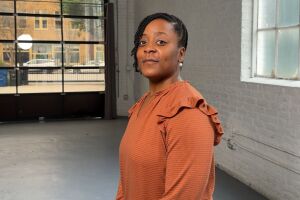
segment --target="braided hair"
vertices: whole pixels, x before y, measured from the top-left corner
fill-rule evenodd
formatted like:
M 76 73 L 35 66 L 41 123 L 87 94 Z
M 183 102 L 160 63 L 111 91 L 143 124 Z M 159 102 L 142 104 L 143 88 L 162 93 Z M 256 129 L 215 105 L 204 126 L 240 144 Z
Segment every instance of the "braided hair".
M 175 31 L 179 39 L 178 44 L 179 47 L 184 47 L 185 49 L 187 48 L 188 38 L 188 33 L 186 27 L 182 21 L 178 18 L 176 16 L 165 13 L 155 13 L 144 18 L 140 23 L 134 37 L 134 46 L 132 50 L 131 51 L 131 56 L 134 56 L 134 60 L 133 67 L 134 67 L 136 72 L 139 72 L 137 60 L 137 52 L 139 45 L 141 37 L 147 25 L 152 21 L 156 19 L 163 19 L 169 22 L 173 25 Z

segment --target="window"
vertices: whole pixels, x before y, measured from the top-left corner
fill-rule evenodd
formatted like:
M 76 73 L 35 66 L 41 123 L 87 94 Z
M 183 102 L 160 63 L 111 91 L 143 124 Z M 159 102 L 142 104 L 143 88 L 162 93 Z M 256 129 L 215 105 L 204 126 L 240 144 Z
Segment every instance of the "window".
M 2 46 L 2 53 L 3 51 L 2 60 L 0 56 L 0 65 L 3 66 L 12 67 L 14 64 L 14 58 L 15 60 L 14 55 L 15 55 L 14 52 L 15 52 L 14 48 L 14 44 L 12 43 L 0 43 L 0 46 Z
M 48 21 L 46 17 L 35 17 L 35 21 L 34 25 L 35 24 L 34 26 L 36 30 L 44 30 L 48 28 Z M 40 11 L 35 13 L 40 14 L 44 14 L 48 12 Z
M 243 0 L 242 9 L 243 7 L 242 16 L 242 71 L 241 80 L 253 82 L 267 81 L 267 83 L 291 86 L 295 85 L 296 81 L 299 86 L 300 74 L 299 50 L 300 44 L 299 33 L 300 27 L 299 17 L 300 9 L 300 0 L 259 0 L 249 1 Z
M 106 43 L 103 38 L 104 32 L 104 22 L 106 19 L 104 15 L 104 0 L 44 0 L 18 1 L 8 0 L 9 1 L 0 0 L 0 66 L 6 68 L 13 68 L 27 73 L 28 77 L 28 84 L 18 85 L 17 93 L 26 93 L 29 91 L 34 93 L 45 92 L 54 92 L 103 91 L 104 85 L 104 76 L 99 71 L 99 60 L 104 67 L 104 46 Z M 29 35 L 31 39 L 27 39 L 20 41 L 16 39 L 23 35 Z M 33 86 L 29 83 L 33 82 L 38 90 L 27 90 Z M 23 48 L 21 44 L 30 44 L 29 49 Z M 95 48 L 96 45 L 101 46 L 101 49 Z M 79 85 L 82 87 L 75 87 Z
M 61 22 L 60 18 L 55 18 L 55 28 L 57 29 L 61 29 Z M 56 13 L 54 14 L 59 15 L 59 12 L 57 11 L 54 12 Z
M 35 17 L 35 29 L 41 29 L 39 30 L 47 29 L 48 25 L 48 22 L 46 18 L 40 17 Z
M 52 54 L 52 47 L 50 45 L 44 44 L 35 44 L 34 46 L 33 44 L 32 51 L 32 55 L 34 59 L 47 59 L 50 57 L 48 56 Z

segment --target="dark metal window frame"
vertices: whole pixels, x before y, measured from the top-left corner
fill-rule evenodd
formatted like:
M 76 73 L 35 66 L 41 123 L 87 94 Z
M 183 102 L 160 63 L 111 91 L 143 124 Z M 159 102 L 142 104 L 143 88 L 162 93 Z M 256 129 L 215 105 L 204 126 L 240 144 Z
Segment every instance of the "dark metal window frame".
M 106 34 L 104 34 L 104 41 L 64 41 L 64 26 L 63 19 L 70 19 L 74 18 L 81 19 L 99 19 L 104 21 L 104 33 L 106 28 L 107 14 L 104 5 L 108 3 L 108 0 L 103 0 L 104 16 L 95 16 L 73 15 L 63 15 L 63 0 L 60 0 L 60 14 L 52 14 L 30 13 L 17 13 L 17 0 L 13 0 L 14 4 L 14 13 L 6 12 L 0 12 L 0 16 L 14 16 L 14 40 L 1 40 L 0 38 L 0 43 L 7 43 L 14 44 L 15 58 L 15 67 L 1 67 L 2 69 L 6 69 L 13 70 L 16 72 L 23 69 L 61 69 L 62 81 L 61 80 L 62 86 L 62 94 L 63 96 L 65 93 L 64 85 L 65 87 L 64 72 L 65 69 L 98 69 L 102 66 L 88 66 L 83 68 L 77 67 L 65 66 L 63 49 L 65 44 L 104 44 L 104 48 L 106 49 L 107 42 L 106 41 Z M 56 44 L 60 44 L 62 50 L 61 55 L 62 63 L 61 67 L 21 67 L 17 66 L 17 56 L 18 43 L 30 43 L 34 44 L 37 43 Z M 17 16 L 34 17 L 42 17 L 55 18 L 59 18 L 61 23 L 61 40 L 33 40 L 31 41 L 17 40 Z M 16 84 L 16 96 L 20 95 L 18 91 L 18 84 Z M 16 73 L 16 83 L 18 83 L 18 73 Z M 106 60 L 104 64 L 106 65 Z

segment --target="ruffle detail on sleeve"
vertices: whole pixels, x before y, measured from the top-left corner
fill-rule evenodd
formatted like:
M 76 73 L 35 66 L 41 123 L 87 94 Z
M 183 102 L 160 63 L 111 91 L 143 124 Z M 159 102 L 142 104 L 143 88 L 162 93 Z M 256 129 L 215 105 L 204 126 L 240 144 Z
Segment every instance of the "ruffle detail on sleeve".
M 187 98 L 180 100 L 177 102 L 168 107 L 166 107 L 160 111 L 157 115 L 159 117 L 158 122 L 157 122 L 160 127 L 161 131 L 165 130 L 164 123 L 165 120 L 173 117 L 181 111 L 182 109 L 187 108 L 197 108 L 199 109 L 205 114 L 209 117 L 215 131 L 215 135 L 214 146 L 218 145 L 221 141 L 221 137 L 224 133 L 221 123 L 218 117 L 218 113 L 216 109 L 212 106 L 208 104 L 207 103 L 204 98 L 200 97 L 187 97 Z

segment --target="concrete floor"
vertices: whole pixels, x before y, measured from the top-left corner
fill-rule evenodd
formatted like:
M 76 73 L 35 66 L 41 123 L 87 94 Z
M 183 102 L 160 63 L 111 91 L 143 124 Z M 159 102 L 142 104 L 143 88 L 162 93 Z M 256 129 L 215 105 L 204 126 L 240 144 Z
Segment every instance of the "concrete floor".
M 117 189 L 119 175 L 118 156 L 118 151 L 119 143 L 127 123 L 126 117 L 115 120 L 82 120 L 39 122 L 35 122 L 0 124 L 0 200 L 113 200 Z M 217 169 L 216 176 L 216 188 L 213 200 L 265 200 L 265 198 L 222 171 Z

